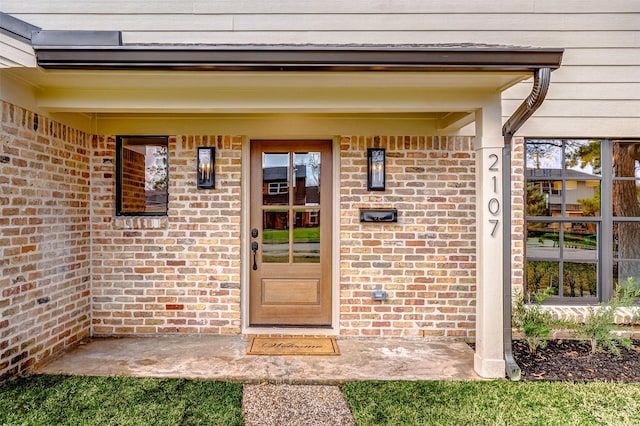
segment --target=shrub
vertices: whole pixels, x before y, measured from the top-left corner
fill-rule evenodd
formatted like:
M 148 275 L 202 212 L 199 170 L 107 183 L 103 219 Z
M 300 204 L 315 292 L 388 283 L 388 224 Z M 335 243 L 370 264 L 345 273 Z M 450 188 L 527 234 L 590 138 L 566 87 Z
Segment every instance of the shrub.
M 636 289 L 633 283 L 633 279 L 629 278 L 627 286 L 621 288 L 617 286 L 611 299 L 608 303 L 602 303 L 595 307 L 591 307 L 588 315 L 583 324 L 577 324 L 576 329 L 579 336 L 591 343 L 591 350 L 594 354 L 599 348 L 617 356 L 621 355 L 621 348 L 631 349 L 632 343 L 629 338 L 615 334 L 614 331 L 623 329 L 625 327 L 615 324 L 615 318 L 616 310 L 621 307 L 631 307 L 635 298 L 640 297 L 640 290 Z M 636 319 L 638 314 L 636 310 Z
M 512 321 L 514 326 L 521 330 L 530 352 L 535 352 L 539 348 L 545 348 L 547 344 L 547 340 L 555 321 L 553 316 L 550 312 L 543 309 L 542 304 L 549 296 L 549 291 L 552 289 L 548 289 L 542 293 L 534 293 L 532 302 L 531 294 L 523 295 L 519 295 L 514 306 Z

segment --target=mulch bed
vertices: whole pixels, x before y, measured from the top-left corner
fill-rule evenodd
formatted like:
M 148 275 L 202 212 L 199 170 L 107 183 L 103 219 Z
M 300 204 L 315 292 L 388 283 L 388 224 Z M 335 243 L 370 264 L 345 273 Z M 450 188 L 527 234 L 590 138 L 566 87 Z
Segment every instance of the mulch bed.
M 634 347 L 630 350 L 622 349 L 621 356 L 612 355 L 606 352 L 598 352 L 592 355 L 590 344 L 574 340 L 553 340 L 548 342 L 547 347 L 543 349 L 539 348 L 535 353 L 530 353 L 528 347 L 524 341 L 513 341 L 513 354 L 522 371 L 521 379 L 532 381 L 538 380 L 601 381 L 632 382 L 640 382 L 640 340 L 633 340 Z

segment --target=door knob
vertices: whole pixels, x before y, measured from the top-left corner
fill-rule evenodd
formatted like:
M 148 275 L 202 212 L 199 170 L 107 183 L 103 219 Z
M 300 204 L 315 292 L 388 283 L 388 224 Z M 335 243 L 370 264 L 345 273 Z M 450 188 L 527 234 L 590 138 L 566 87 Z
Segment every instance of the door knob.
M 253 270 L 257 270 L 256 255 L 258 248 L 258 242 L 254 241 L 251 245 L 251 249 L 253 253 L 253 264 L 252 268 Z

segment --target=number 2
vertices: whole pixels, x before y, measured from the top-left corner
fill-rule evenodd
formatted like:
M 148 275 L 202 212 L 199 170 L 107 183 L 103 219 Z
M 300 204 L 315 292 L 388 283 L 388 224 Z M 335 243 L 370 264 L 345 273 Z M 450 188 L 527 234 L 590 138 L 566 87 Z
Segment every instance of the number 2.
M 490 154 L 489 157 L 489 159 L 493 159 L 493 163 L 490 165 L 488 170 L 491 171 L 499 171 L 497 165 L 499 161 L 499 158 L 497 154 Z

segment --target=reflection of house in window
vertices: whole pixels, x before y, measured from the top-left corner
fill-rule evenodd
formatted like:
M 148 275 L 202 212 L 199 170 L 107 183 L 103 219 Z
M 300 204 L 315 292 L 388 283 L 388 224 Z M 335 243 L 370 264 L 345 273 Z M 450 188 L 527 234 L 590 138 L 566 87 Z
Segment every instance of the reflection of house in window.
M 288 219 L 288 212 L 284 211 L 265 211 L 263 217 L 263 230 L 284 230 L 289 228 Z
M 318 225 L 318 218 L 319 216 L 317 211 L 312 211 L 314 212 L 309 212 L 309 224 L 312 225 Z
M 568 169 L 564 170 L 565 186 L 564 196 L 565 210 L 565 216 L 574 217 L 581 217 L 593 214 L 586 214 L 585 200 L 597 198 L 598 196 L 597 190 L 600 185 L 600 181 L 597 176 L 574 170 Z M 545 200 L 547 211 L 547 216 L 562 216 L 563 195 L 562 180 L 562 170 L 558 169 L 527 169 L 526 174 L 529 183 L 534 185 L 536 189 L 545 195 Z M 549 180 L 540 180 L 545 178 Z
M 287 193 L 288 187 L 287 182 L 272 182 L 268 184 L 268 194 L 271 195 L 275 195 Z
M 277 167 L 265 167 L 263 170 L 263 203 L 271 205 L 277 204 L 282 205 L 288 205 L 288 172 L 289 168 L 286 166 L 279 166 Z
M 295 215 L 295 224 L 296 228 L 304 228 L 315 227 L 319 226 L 319 211 L 297 211 Z
M 288 174 L 289 168 L 286 166 L 278 166 L 274 167 L 265 167 L 263 170 L 263 178 L 264 186 L 263 190 L 264 204 L 275 205 L 288 205 Z M 315 205 L 319 204 L 320 193 L 317 183 L 313 182 L 313 186 L 307 186 L 307 167 L 304 165 L 295 165 L 294 200 L 294 205 Z

